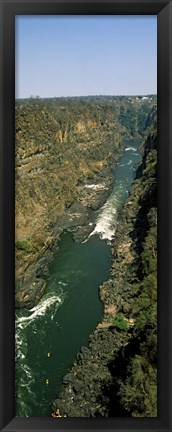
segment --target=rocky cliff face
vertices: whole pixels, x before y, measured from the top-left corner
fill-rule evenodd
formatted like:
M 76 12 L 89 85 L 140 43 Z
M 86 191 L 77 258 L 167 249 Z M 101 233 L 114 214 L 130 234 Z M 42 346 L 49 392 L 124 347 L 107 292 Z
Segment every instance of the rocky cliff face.
M 58 238 L 63 229 L 75 226 L 82 225 L 84 229 L 78 238 L 88 235 L 89 212 L 99 207 L 106 199 L 113 181 L 111 169 L 119 157 L 124 147 L 124 138 L 132 135 L 132 130 L 127 124 L 127 117 L 134 113 L 134 122 L 143 114 L 142 119 L 146 129 L 146 119 L 155 107 L 156 101 L 155 97 L 143 98 L 98 98 L 79 98 L 43 100 L 33 99 L 16 102 L 16 303 L 17 307 L 30 307 L 37 303 L 46 288 L 44 278 L 48 271 L 48 267 L 54 253 L 58 247 Z M 97 190 L 87 187 L 93 183 L 100 185 Z M 121 111 L 125 104 L 125 109 L 122 116 Z
M 122 210 L 112 248 L 113 258 L 111 268 L 111 278 L 100 287 L 100 296 L 104 306 L 104 314 L 102 322 L 98 324 L 97 329 L 90 335 L 88 347 L 83 347 L 79 353 L 70 372 L 64 378 L 62 392 L 53 404 L 53 410 L 60 408 L 61 416 L 78 417 L 104 417 L 115 416 L 152 417 L 157 415 L 156 344 L 156 315 L 157 305 L 156 301 L 157 289 L 157 230 L 156 169 L 157 145 L 156 128 L 153 128 L 146 142 L 145 147 L 143 161 L 137 171 L 137 175 L 130 195 Z

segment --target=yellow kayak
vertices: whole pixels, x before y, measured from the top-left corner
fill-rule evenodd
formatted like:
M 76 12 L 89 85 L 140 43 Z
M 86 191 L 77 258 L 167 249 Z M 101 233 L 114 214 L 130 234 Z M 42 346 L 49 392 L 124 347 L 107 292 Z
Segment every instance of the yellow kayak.
M 49 384 L 49 380 L 48 377 L 45 381 L 45 384 Z

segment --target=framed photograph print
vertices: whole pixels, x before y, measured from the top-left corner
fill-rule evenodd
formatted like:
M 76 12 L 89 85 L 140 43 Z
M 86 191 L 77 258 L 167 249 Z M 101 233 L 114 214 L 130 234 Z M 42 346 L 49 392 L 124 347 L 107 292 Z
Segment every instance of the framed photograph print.
M 1 373 L 0 427 L 3 432 L 24 431 L 148 431 L 170 432 L 172 428 L 171 409 L 172 402 L 171 345 L 171 285 L 172 155 L 171 151 L 172 61 L 172 5 L 171 1 L 76 1 L 16 1 L 0 0 L 1 55 L 1 207 L 0 275 L 1 335 L 0 343 Z

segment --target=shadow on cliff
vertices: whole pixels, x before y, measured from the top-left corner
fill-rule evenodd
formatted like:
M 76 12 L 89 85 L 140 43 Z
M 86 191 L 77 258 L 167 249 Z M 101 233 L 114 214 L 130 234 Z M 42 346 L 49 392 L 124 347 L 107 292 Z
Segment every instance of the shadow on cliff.
M 114 359 L 107 364 L 108 368 L 111 374 L 111 381 L 108 383 L 102 386 L 102 391 L 101 395 L 97 401 L 99 403 L 106 409 L 106 417 L 131 417 L 131 414 L 127 411 L 125 409 L 120 402 L 120 398 L 118 394 L 119 389 L 119 385 L 118 381 L 120 380 L 123 382 L 125 382 L 127 378 L 127 370 L 130 361 L 134 356 L 140 352 L 139 345 L 140 345 L 139 340 L 135 338 L 136 339 L 131 338 L 126 346 L 121 348 Z

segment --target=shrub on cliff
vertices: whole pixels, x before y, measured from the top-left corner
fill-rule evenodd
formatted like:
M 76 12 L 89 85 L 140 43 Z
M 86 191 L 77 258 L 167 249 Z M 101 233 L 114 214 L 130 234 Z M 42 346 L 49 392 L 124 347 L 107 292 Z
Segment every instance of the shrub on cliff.
M 119 395 L 121 399 L 123 405 L 128 412 L 130 412 L 133 417 L 156 417 L 157 413 L 157 394 L 156 371 L 154 366 L 150 364 L 149 358 L 141 353 L 143 355 L 136 355 L 130 362 L 128 368 L 128 374 L 126 382 L 120 381 L 120 386 Z
M 117 315 L 113 320 L 113 324 L 118 330 L 127 331 L 128 331 L 129 325 L 128 327 L 128 323 L 126 319 L 126 318 L 121 315 Z
M 156 142 L 156 134 L 150 136 L 147 141 L 142 165 L 139 169 L 140 176 L 137 180 L 138 201 L 140 206 L 136 225 L 137 243 L 140 253 L 137 260 L 139 281 L 138 282 L 137 290 L 132 300 L 132 314 L 135 323 L 133 331 L 132 348 L 129 356 L 126 362 L 126 367 L 125 376 L 118 378 L 118 383 L 119 387 L 118 394 L 121 404 L 129 413 L 132 417 L 152 417 L 157 415 L 157 316 L 157 220 L 156 197 L 156 185 L 157 181 L 156 176 L 157 165 Z
M 39 250 L 39 245 L 35 243 L 27 241 L 28 240 L 21 240 L 16 242 L 16 249 L 20 251 L 23 251 L 27 253 L 33 253 Z

